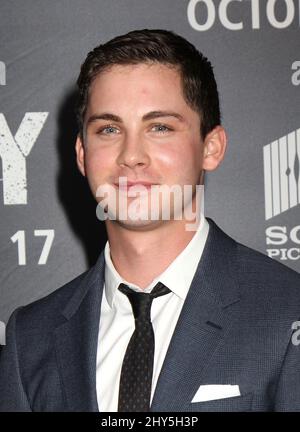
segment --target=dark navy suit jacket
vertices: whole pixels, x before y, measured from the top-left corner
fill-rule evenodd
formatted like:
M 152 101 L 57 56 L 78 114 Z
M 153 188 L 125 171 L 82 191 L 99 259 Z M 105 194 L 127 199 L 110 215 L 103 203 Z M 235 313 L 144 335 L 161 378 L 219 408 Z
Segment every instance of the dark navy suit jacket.
M 300 275 L 275 261 L 236 242 L 219 229 L 213 221 L 209 219 L 210 229 L 204 251 L 184 304 L 166 355 L 152 401 L 151 411 L 289 411 L 300 411 L 300 346 L 292 343 L 292 323 L 300 319 Z M 69 283 L 42 299 L 15 311 L 10 318 L 7 328 L 7 344 L 1 352 L 0 365 L 0 411 L 98 411 L 96 391 L 96 364 L 97 342 L 104 277 L 104 257 L 102 252 L 95 266 Z M 191 403 L 200 385 L 225 384 L 238 385 L 241 395 L 217 400 Z

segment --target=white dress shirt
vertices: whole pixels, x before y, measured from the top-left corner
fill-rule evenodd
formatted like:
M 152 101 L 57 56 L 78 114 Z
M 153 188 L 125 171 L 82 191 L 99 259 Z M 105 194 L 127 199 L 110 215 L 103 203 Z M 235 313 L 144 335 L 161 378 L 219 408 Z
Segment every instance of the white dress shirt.
M 197 230 L 189 243 L 168 267 L 165 271 L 153 280 L 145 290 L 123 279 L 116 270 L 111 260 L 109 242 L 106 243 L 104 251 L 105 261 L 105 278 L 102 299 L 97 353 L 96 386 L 99 412 L 118 412 L 118 404 L 119 383 L 122 364 L 126 349 L 135 327 L 132 308 L 127 296 L 118 290 L 120 283 L 124 283 L 134 290 L 140 292 L 150 292 L 157 283 L 161 282 L 170 289 L 171 293 L 155 298 L 152 303 L 151 312 L 151 317 L 155 338 L 155 346 L 151 398 L 151 402 L 170 341 L 183 305 L 202 254 L 206 241 L 209 229 L 209 224 L 202 214 Z

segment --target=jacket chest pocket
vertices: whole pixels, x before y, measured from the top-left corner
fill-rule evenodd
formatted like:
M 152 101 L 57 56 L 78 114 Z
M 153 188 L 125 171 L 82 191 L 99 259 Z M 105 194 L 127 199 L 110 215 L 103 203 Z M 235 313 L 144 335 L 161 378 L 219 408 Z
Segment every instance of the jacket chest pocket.
M 190 403 L 188 407 L 187 411 L 196 412 L 244 412 L 251 411 L 253 395 L 252 393 L 248 393 L 248 394 L 240 396 L 231 397 L 202 402 Z

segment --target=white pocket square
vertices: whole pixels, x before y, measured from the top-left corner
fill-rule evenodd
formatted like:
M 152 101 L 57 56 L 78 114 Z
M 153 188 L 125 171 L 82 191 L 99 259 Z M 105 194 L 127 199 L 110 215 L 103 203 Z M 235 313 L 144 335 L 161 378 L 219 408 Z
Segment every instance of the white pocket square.
M 202 402 L 233 397 L 241 395 L 238 385 L 217 385 L 201 385 L 192 400 L 192 403 L 198 402 Z

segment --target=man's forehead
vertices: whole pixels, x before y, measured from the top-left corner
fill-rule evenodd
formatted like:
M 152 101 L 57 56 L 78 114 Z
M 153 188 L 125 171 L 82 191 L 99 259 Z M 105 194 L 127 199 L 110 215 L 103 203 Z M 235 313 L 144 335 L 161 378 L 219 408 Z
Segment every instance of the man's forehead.
M 124 102 L 129 103 L 150 105 L 148 110 L 157 109 L 170 109 L 173 104 L 181 104 L 185 105 L 183 86 L 177 70 L 160 63 L 139 63 L 137 64 L 115 65 L 106 70 L 99 72 L 94 78 L 90 86 L 88 94 L 88 107 L 94 109 L 96 105 L 107 106 L 123 105 Z M 152 106 L 157 104 L 158 102 L 158 106 Z
M 116 114 L 123 111 L 126 106 L 126 113 L 130 107 L 135 110 L 138 108 L 141 118 L 154 111 L 177 112 L 177 120 L 187 116 L 190 109 L 195 115 L 195 110 L 188 104 L 184 95 L 183 87 L 181 77 L 177 68 L 172 65 L 161 63 L 142 63 L 134 64 L 119 64 L 113 65 L 98 73 L 90 87 L 88 103 L 88 118 L 92 117 L 99 118 L 99 113 L 105 113 Z

